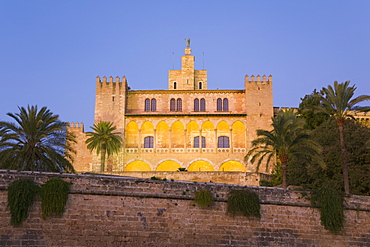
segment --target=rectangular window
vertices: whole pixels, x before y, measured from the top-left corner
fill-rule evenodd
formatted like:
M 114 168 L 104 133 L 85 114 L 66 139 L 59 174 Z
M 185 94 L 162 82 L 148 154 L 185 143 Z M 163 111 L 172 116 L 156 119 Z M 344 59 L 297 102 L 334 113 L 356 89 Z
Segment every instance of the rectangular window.
M 195 137 L 194 138 L 194 148 L 199 148 L 200 144 L 199 146 L 199 136 Z M 202 148 L 206 148 L 206 138 L 202 136 Z
M 144 140 L 144 148 L 153 148 L 153 139 L 155 139 L 151 136 L 147 136 L 149 137 L 145 137 Z
M 229 148 L 229 137 L 225 136 L 222 136 L 218 137 L 218 148 Z

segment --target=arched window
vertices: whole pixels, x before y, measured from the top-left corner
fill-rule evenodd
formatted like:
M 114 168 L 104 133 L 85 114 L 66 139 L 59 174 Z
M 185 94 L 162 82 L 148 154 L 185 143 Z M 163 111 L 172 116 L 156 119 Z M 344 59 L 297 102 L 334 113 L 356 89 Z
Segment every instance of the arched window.
M 144 111 L 150 111 L 150 99 L 145 99 L 145 106 Z
M 197 88 L 202 89 L 202 82 L 199 82 L 199 87 Z
M 176 111 L 176 102 L 174 98 L 173 97 L 170 101 L 170 111 Z
M 152 99 L 151 102 L 151 111 L 156 111 L 156 99 Z
M 177 111 L 182 111 L 182 101 L 179 97 L 177 100 Z
M 200 111 L 206 111 L 206 105 L 205 100 L 203 97 L 200 101 Z
M 177 89 L 177 83 L 175 81 L 173 84 L 173 88 L 176 89 Z
M 155 139 L 151 136 L 148 136 L 144 138 L 144 148 L 153 148 L 153 139 Z
M 223 100 L 223 111 L 228 111 L 228 100 L 229 99 L 225 98 Z
M 194 137 L 194 148 L 199 148 L 200 144 L 199 146 L 199 140 L 200 140 L 199 136 L 195 136 L 197 137 Z M 203 135 L 202 138 L 202 148 L 206 148 L 206 139 Z
M 222 99 L 220 98 L 218 99 L 217 100 L 217 111 L 222 111 Z
M 218 137 L 218 148 L 229 148 L 229 137 L 225 136 L 222 136 Z
M 194 111 L 197 111 L 195 112 L 199 111 L 199 99 L 195 99 L 194 102 Z

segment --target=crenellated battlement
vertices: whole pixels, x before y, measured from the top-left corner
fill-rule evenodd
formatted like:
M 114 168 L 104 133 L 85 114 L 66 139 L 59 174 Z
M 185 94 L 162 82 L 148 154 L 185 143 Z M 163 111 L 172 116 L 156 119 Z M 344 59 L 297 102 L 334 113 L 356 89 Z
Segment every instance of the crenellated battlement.
M 256 76 L 256 77 L 253 75 L 250 76 L 250 79 L 248 75 L 245 75 L 245 82 L 247 82 L 252 83 L 252 82 L 268 84 L 272 83 L 272 75 L 269 75 L 268 77 L 265 75 L 262 76 L 262 82 L 261 80 L 261 76 L 259 75 Z
M 122 83 L 126 84 L 127 82 L 126 76 L 123 76 L 121 80 L 120 81 L 120 77 L 116 76 L 115 79 L 115 81 L 113 81 L 113 77 L 111 76 L 110 75 L 109 80 L 107 80 L 108 78 L 105 76 L 102 77 L 102 81 L 101 79 L 98 75 L 96 78 L 96 82 L 99 83 Z
M 67 125 L 68 128 L 81 129 L 83 133 L 84 129 L 84 123 L 80 122 L 82 123 L 74 122 L 68 122 Z

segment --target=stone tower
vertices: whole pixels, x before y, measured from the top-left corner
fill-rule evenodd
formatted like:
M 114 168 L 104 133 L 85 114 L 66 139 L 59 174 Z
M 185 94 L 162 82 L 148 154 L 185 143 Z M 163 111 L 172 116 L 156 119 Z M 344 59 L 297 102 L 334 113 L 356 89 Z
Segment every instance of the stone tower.
M 250 78 L 247 74 L 245 77 L 245 101 L 246 119 L 247 133 L 249 141 L 248 144 L 257 137 L 256 132 L 257 129 L 271 130 L 271 126 L 273 114 L 273 101 L 272 80 L 272 76 L 263 75 L 261 80 L 261 75 L 254 76 L 253 74 Z M 261 167 L 259 172 L 267 172 Z M 268 169 L 271 170 L 271 165 Z M 250 146 L 246 148 L 249 150 Z
M 114 82 L 111 75 L 108 82 L 106 76 L 104 76 L 102 82 L 99 76 L 96 79 L 96 94 L 95 111 L 94 122 L 97 123 L 101 121 L 108 121 L 113 122 L 119 132 L 124 133 L 124 121 L 126 102 L 126 93 L 128 88 L 127 85 L 126 77 L 122 77 L 122 81 L 117 75 Z
M 191 49 L 188 45 L 185 49 L 185 55 L 181 57 L 182 62 L 182 66 L 181 70 L 169 70 L 168 81 L 168 89 L 171 90 L 207 90 L 207 70 L 195 70 L 194 65 L 195 57 L 191 55 Z

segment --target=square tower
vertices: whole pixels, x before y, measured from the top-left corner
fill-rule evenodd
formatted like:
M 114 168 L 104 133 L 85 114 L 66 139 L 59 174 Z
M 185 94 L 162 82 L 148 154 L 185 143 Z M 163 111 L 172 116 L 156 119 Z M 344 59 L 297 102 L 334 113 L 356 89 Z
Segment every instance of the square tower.
M 191 55 L 190 39 L 186 48 L 185 49 L 185 54 L 182 58 L 182 66 L 181 70 L 169 70 L 168 81 L 168 90 L 207 90 L 207 70 L 195 70 L 194 65 L 195 57 Z

